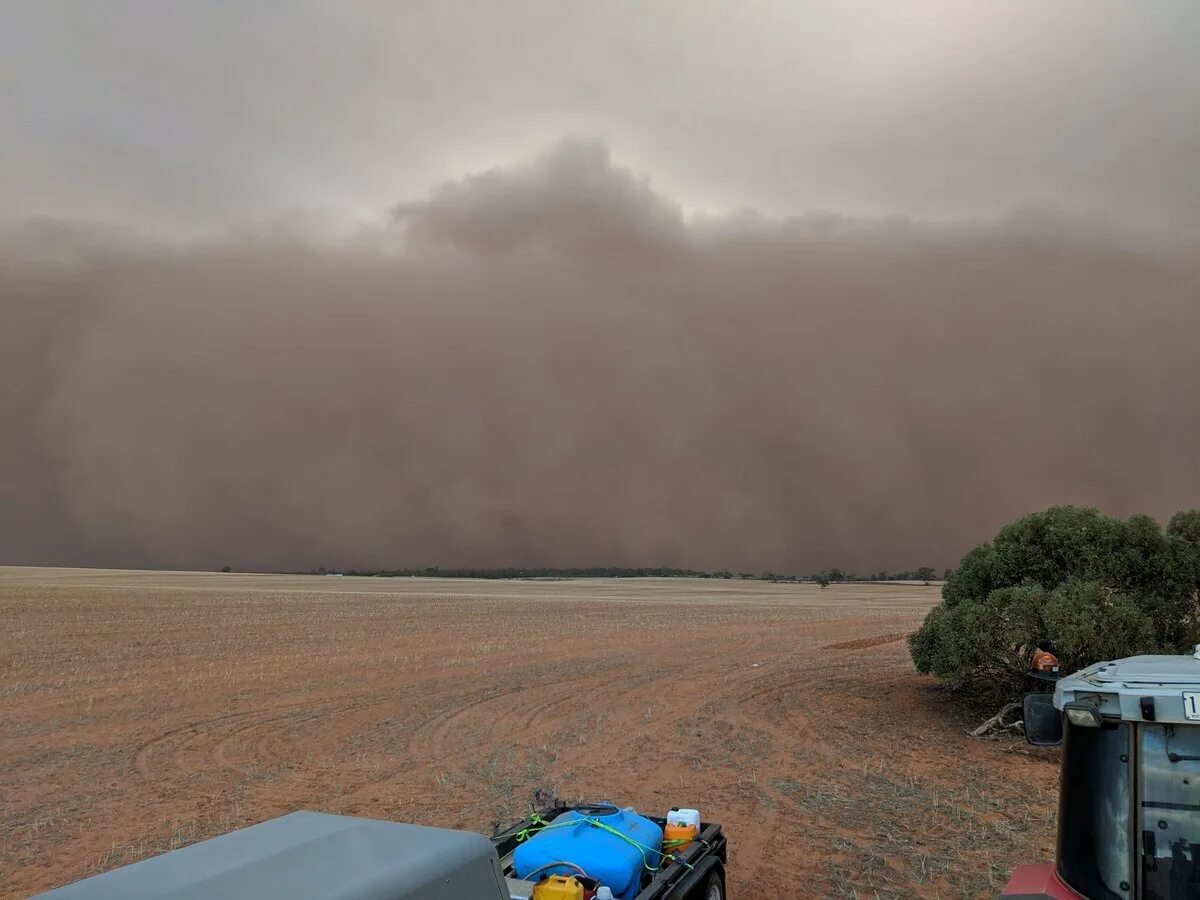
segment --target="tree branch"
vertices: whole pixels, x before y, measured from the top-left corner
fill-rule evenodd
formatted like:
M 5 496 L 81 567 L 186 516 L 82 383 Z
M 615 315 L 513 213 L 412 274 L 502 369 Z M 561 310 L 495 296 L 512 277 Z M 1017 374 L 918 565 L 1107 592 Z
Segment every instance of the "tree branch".
M 967 734 L 973 737 L 981 737 L 996 733 L 1018 733 L 1023 731 L 1023 721 L 1018 719 L 1011 723 L 1004 723 L 1004 717 L 1012 712 L 1021 708 L 1021 703 L 1011 702 L 1006 705 L 995 715 Z

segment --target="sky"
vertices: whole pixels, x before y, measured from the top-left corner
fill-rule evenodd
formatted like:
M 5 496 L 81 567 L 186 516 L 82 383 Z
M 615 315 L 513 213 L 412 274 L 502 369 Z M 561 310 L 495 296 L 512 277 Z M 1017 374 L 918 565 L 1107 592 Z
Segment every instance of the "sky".
M 0 379 L 16 389 L 0 393 L 0 563 L 272 568 L 435 565 L 665 565 L 786 571 L 947 566 L 1013 516 L 1062 501 L 1159 516 L 1200 504 L 1200 373 L 1192 360 L 1200 316 L 1200 6 L 1190 2 L 922 3 L 328 3 L 10 2 L 0 10 Z
M 443 181 L 496 165 L 522 161 L 568 135 L 598 139 L 689 211 L 969 218 L 1047 206 L 1154 229 L 1200 228 L 1200 62 L 1200 7 L 1187 0 L 1132 4 L 1114 0 L 780 3 L 366 2 L 13 2 L 0 11 L 0 112 L 5 123 L 0 169 L 5 216 L 115 222 L 159 233 L 194 234 L 300 218 L 320 228 L 370 221 L 394 199 L 418 198 Z

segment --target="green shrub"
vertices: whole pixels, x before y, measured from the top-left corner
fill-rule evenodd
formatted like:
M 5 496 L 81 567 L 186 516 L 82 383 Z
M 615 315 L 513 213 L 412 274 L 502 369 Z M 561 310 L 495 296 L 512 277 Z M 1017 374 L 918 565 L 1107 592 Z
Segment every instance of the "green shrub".
M 1064 671 L 1073 671 L 1095 661 L 1143 653 L 1188 653 L 1200 638 L 1200 510 L 1175 515 L 1165 532 L 1148 516 L 1134 516 L 1125 521 L 1104 516 L 1094 509 L 1061 506 L 1031 515 L 1003 527 L 992 542 L 969 551 L 943 587 L 943 602 L 931 611 L 921 628 L 908 639 L 916 670 L 944 679 L 953 686 L 989 693 L 1016 693 L 1022 685 L 1033 651 L 1040 648 L 1056 654 Z

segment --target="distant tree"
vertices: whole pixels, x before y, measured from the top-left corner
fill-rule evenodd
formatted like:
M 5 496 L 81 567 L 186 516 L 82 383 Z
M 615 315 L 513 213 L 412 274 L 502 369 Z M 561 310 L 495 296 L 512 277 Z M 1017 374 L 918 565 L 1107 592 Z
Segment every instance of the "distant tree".
M 950 568 L 946 568 L 944 571 L 943 579 L 948 580 L 951 576 L 954 570 Z
M 226 565 L 222 567 L 220 571 L 223 573 L 230 573 L 232 570 L 230 565 Z
M 935 572 L 933 568 L 925 566 L 927 567 L 921 567 L 916 570 L 916 578 L 928 584 L 935 576 Z
M 812 575 L 812 580 L 819 585 L 823 589 L 827 588 L 833 580 L 830 574 L 823 572 Z

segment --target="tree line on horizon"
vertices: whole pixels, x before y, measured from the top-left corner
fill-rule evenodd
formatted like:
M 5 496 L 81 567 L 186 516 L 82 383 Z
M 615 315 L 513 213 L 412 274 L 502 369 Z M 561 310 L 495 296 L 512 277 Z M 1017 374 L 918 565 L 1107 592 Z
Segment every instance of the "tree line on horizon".
M 728 570 L 700 570 L 671 567 L 628 567 L 608 566 L 586 567 L 500 567 L 488 568 L 431 566 L 421 568 L 364 570 L 317 567 L 306 574 L 327 575 L 335 574 L 370 577 L 429 577 L 499 579 L 562 578 L 642 578 L 647 577 L 670 578 L 690 578 L 765 581 L 775 583 L 817 583 L 823 587 L 835 583 L 862 583 L 896 581 L 913 581 L 930 582 L 938 576 L 931 566 L 892 573 L 885 570 L 866 575 L 859 575 L 836 568 L 807 575 L 776 573 L 769 570 L 758 573 L 736 572 Z M 221 571 L 232 572 L 232 566 L 224 566 Z M 946 569 L 943 577 L 949 578 L 952 570 Z

